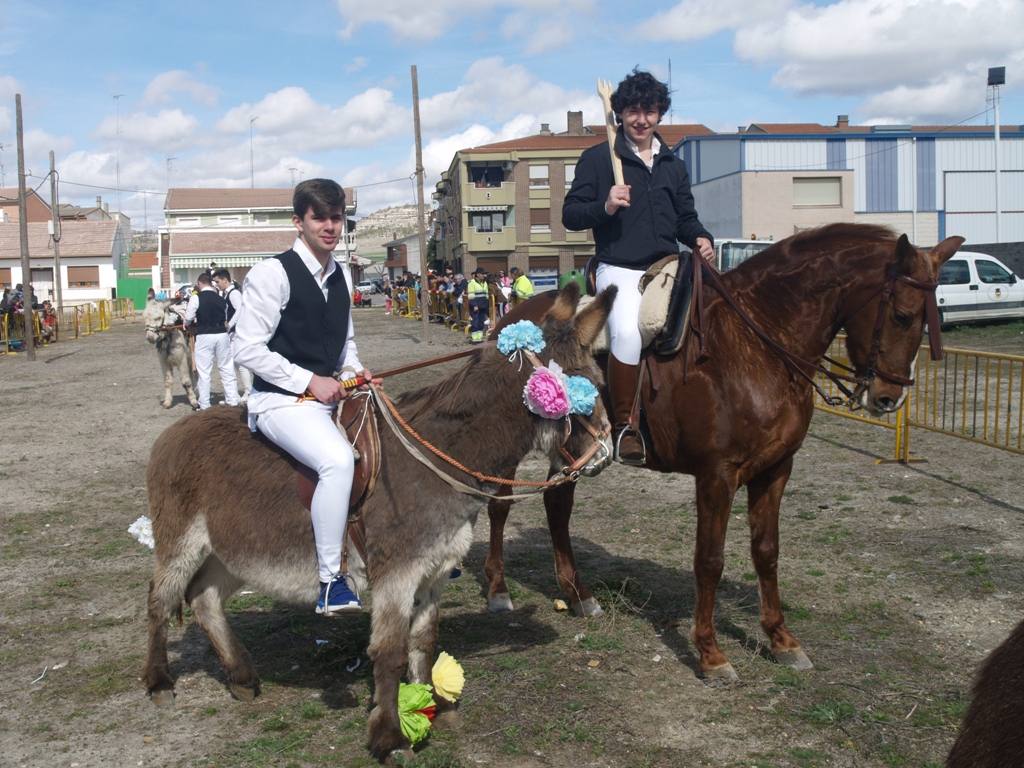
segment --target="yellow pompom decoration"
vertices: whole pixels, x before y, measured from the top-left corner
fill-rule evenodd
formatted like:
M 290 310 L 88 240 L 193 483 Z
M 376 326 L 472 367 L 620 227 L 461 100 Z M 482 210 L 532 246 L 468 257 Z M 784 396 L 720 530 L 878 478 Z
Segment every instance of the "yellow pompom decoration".
M 442 651 L 432 669 L 432 680 L 435 694 L 447 701 L 455 703 L 462 693 L 465 679 L 463 667 L 451 656 L 446 652 Z

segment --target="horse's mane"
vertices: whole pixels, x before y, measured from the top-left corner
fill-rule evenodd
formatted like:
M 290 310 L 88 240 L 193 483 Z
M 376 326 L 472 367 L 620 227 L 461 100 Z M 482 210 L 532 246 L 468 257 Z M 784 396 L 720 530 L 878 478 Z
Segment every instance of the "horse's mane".
M 426 410 L 437 416 L 461 419 L 478 412 L 481 407 L 492 407 L 495 403 L 493 388 L 479 385 L 467 380 L 480 377 L 489 382 L 494 382 L 502 375 L 515 370 L 504 357 L 496 354 L 484 354 L 487 350 L 477 349 L 459 370 L 437 383 L 404 393 L 396 398 L 396 404 L 407 410 L 410 420 Z
M 731 273 L 742 276 L 765 267 L 788 267 L 790 262 L 814 260 L 853 244 L 880 244 L 892 243 L 896 238 L 896 233 L 890 228 L 882 225 L 840 222 L 802 231 L 777 242 L 736 267 Z

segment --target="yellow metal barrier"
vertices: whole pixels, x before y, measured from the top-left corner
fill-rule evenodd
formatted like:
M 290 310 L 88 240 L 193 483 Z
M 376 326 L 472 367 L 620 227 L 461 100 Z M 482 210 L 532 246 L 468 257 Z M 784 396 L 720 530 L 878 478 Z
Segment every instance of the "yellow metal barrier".
M 1024 455 L 1024 356 L 995 353 L 951 347 L 945 348 L 943 361 L 932 361 L 927 346 L 922 346 L 918 353 L 915 382 L 899 411 L 882 418 L 872 417 L 864 411 L 851 411 L 826 405 L 816 398 L 816 408 L 825 412 L 892 430 L 894 434 L 894 461 L 910 463 L 910 435 L 913 428 L 919 428 Z M 829 350 L 829 356 L 847 364 L 843 337 L 838 337 Z M 819 376 L 818 382 L 829 395 L 840 394 L 830 381 Z
M 0 319 L 0 355 L 14 354 L 10 348 L 9 315 L 8 313 L 4 313 Z

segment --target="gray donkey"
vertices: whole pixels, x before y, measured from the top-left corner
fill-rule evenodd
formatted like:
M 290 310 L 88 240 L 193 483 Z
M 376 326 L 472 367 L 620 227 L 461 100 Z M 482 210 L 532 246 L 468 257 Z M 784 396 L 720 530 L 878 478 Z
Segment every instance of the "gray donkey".
M 180 316 L 171 310 L 172 302 L 149 300 L 146 305 L 143 314 L 147 341 L 155 345 L 164 379 L 164 395 L 162 406 L 168 410 L 172 404 L 171 390 L 174 372 L 178 372 L 179 378 L 193 410 L 198 408 L 195 385 L 190 365 L 190 355 L 187 339 L 182 329 Z
M 318 587 L 310 514 L 296 494 L 295 463 L 269 443 L 249 433 L 239 408 L 218 408 L 185 417 L 167 429 L 154 444 L 146 477 L 155 542 L 155 567 L 148 600 L 149 646 L 144 678 L 149 694 L 158 705 L 173 702 L 173 685 L 166 651 L 168 619 L 187 602 L 227 671 L 229 689 L 237 698 L 250 699 L 259 693 L 259 681 L 249 654 L 230 630 L 222 605 L 244 583 L 280 599 L 308 606 Z M 369 719 L 368 748 L 379 760 L 408 745 L 400 729 L 397 701 L 399 681 L 406 668 L 411 682 L 429 682 L 437 638 L 440 598 L 449 573 L 470 548 L 473 525 L 485 501 L 457 492 L 410 454 L 387 430 L 381 432 L 382 468 L 378 482 L 360 509 L 365 525 L 367 571 L 372 595 L 371 635 L 368 653 L 374 664 L 375 704 Z M 553 471 L 562 466 L 561 449 L 578 456 L 600 438 L 606 451 L 608 423 L 599 398 L 589 422 L 603 433 L 597 438 L 581 426 L 567 431 L 565 421 L 536 417 L 522 404 L 523 389 L 532 367 L 511 362 L 491 346 L 477 351 L 459 372 L 436 385 L 399 397 L 397 407 L 419 434 L 469 468 L 509 479 L 527 453 L 537 448 L 551 457 Z M 609 289 L 576 316 L 580 290 L 570 283 L 541 322 L 547 348 L 538 356 L 545 364 L 554 359 L 567 374 L 583 375 L 599 386 L 601 376 L 588 349 L 604 325 L 615 294 Z M 498 489 L 494 484 L 480 484 L 448 466 L 450 473 L 492 494 Z

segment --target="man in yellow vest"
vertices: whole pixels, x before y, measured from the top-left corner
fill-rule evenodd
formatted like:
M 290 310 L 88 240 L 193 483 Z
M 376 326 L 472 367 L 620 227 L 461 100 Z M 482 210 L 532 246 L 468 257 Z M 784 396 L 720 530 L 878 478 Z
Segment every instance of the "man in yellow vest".
M 486 272 L 483 268 L 477 267 L 472 274 L 472 279 L 468 281 L 466 289 L 471 317 L 471 332 L 470 339 L 472 343 L 479 343 L 484 341 L 484 328 L 489 309 L 489 289 L 486 279 Z
M 527 276 L 517 267 L 512 267 L 510 273 L 512 280 L 512 285 L 511 289 L 514 303 L 518 303 L 530 298 L 534 295 L 534 286 Z

